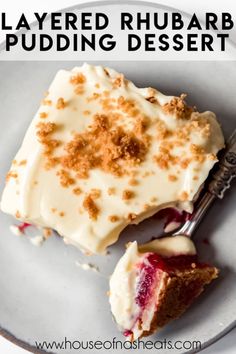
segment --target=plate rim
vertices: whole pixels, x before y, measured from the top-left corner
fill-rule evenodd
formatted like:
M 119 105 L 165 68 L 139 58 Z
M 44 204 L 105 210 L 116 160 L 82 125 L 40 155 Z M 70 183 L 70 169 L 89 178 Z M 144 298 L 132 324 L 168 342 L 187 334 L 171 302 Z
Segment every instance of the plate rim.
M 131 4 L 143 6 L 149 6 L 155 8 L 163 9 L 169 11 L 178 11 L 184 15 L 184 16 L 189 17 L 190 15 L 189 13 L 178 9 L 174 7 L 162 4 L 149 1 L 137 0 L 104 0 L 100 1 L 92 1 L 63 8 L 64 9 L 57 10 L 57 12 L 61 12 L 72 11 L 78 9 L 83 9 L 89 7 L 95 6 L 114 5 L 125 4 L 131 5 Z M 37 347 L 17 337 L 8 330 L 4 328 L 0 325 L 0 335 L 12 343 L 32 353 L 39 354 L 56 354 L 55 352 L 42 350 L 43 349 L 37 349 Z M 190 350 L 188 351 L 184 351 L 182 354 L 198 353 L 215 343 L 229 333 L 233 329 L 236 327 L 236 318 L 233 322 L 216 335 L 204 343 L 199 350 L 195 351 Z M 0 55 L 4 50 L 6 41 L 0 42 Z M 20 30 L 13 33 L 18 36 L 21 34 L 28 32 L 28 30 Z M 229 39 L 228 38 L 228 43 L 234 48 L 236 48 L 236 43 Z M 34 28 L 37 24 L 36 20 L 29 24 Z M 51 14 L 50 13 L 46 16 L 46 20 L 50 19 Z M 236 60 L 235 57 L 232 61 Z M 204 23 L 202 20 L 200 23 Z

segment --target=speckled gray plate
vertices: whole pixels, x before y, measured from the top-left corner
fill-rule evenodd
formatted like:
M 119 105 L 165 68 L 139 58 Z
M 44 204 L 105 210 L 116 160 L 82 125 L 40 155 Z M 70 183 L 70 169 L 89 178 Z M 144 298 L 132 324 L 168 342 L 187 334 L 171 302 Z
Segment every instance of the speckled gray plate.
M 112 320 L 106 294 L 108 287 L 108 277 L 117 261 L 124 252 L 124 244 L 129 240 L 137 239 L 142 241 L 160 233 L 160 220 L 148 220 L 137 226 L 128 227 L 122 234 L 118 243 L 110 249 L 110 254 L 105 257 L 92 257 L 88 259 L 73 247 L 64 245 L 61 239 L 56 237 L 51 238 L 40 248 L 35 247 L 25 238 L 12 235 L 9 228 L 13 221 L 12 217 L 0 213 L 0 320 L 1 332 L 29 349 L 38 341 L 61 341 L 65 338 L 79 341 L 123 339 Z M 225 333 L 234 326 L 236 318 L 236 271 L 235 252 L 236 224 L 235 211 L 236 195 L 234 186 L 227 192 L 224 201 L 215 203 L 196 234 L 197 245 L 202 258 L 220 267 L 221 271 L 219 279 L 213 283 L 184 316 L 150 338 L 152 340 L 187 341 L 200 340 L 203 346 L 207 346 Z M 236 65 L 232 62 L 138 62 L 106 62 L 105 65 L 113 67 L 122 72 L 139 86 L 153 86 L 168 94 L 189 93 L 189 102 L 196 105 L 199 110 L 211 110 L 217 113 L 227 137 L 236 125 Z M 78 62 L 0 62 L 0 118 L 1 122 L 0 139 L 1 149 L 0 180 L 0 193 L 4 185 L 4 177 L 42 96 L 58 69 L 71 67 L 82 64 Z M 99 266 L 100 273 L 85 271 L 76 266 L 76 262 L 90 262 Z M 68 350 L 51 350 L 57 353 L 77 352 Z M 163 349 L 157 352 L 164 354 L 171 351 Z M 181 353 L 185 350 L 170 350 L 174 353 Z M 202 242 L 205 238 L 209 239 L 209 244 Z M 120 354 L 128 351 L 114 350 Z M 155 353 L 156 349 L 148 352 Z

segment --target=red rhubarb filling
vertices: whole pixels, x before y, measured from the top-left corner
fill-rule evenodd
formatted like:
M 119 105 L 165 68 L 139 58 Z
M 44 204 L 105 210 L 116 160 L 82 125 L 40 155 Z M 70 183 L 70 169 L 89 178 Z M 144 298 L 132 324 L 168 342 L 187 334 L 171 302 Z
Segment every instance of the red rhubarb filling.
M 27 228 L 33 225 L 25 222 L 21 222 L 23 223 L 20 223 L 17 227 L 22 234 L 24 234 Z
M 138 281 L 136 289 L 136 293 L 135 302 L 140 307 L 140 312 L 135 322 L 134 327 L 137 322 L 141 320 L 144 310 L 147 309 L 151 302 L 158 286 L 160 272 L 165 272 L 170 275 L 178 270 L 182 270 L 190 268 L 192 264 L 202 267 L 206 265 L 197 263 L 197 255 L 182 255 L 165 258 L 166 257 L 162 257 L 155 253 L 147 253 L 147 256 L 144 257 L 142 263 L 137 265 L 138 271 Z M 184 301 L 186 304 L 192 300 L 196 293 L 199 287 L 197 286 L 200 284 L 196 284 L 184 294 Z M 126 336 L 132 336 L 132 330 L 126 330 L 122 333 Z

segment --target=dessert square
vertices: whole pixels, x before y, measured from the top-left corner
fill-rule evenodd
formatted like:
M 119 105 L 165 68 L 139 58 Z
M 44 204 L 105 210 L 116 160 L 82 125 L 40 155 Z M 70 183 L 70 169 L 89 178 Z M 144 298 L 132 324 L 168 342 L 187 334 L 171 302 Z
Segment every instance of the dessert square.
M 167 96 L 152 88 L 138 88 L 122 74 L 108 68 L 85 64 L 70 71 L 60 70 L 55 77 L 27 131 L 21 146 L 12 163 L 6 181 L 1 203 L 2 210 L 25 222 L 56 230 L 67 242 L 92 253 L 105 253 L 107 247 L 116 242 L 122 230 L 130 223 L 138 223 L 163 208 L 170 207 L 191 212 L 194 199 L 217 159 L 216 154 L 224 145 L 223 135 L 213 112 L 200 113 L 185 103 L 185 94 L 179 97 Z

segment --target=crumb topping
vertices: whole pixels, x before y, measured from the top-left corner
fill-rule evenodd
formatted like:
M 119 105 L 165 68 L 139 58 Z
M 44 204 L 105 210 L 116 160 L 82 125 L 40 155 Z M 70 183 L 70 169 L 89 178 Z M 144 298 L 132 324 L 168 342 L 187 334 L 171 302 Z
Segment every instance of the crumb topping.
M 84 209 L 88 212 L 89 216 L 90 219 L 97 220 L 97 218 L 99 213 L 99 209 L 95 202 L 94 201 L 91 195 L 87 195 L 84 199 L 83 201 L 83 205 Z
M 75 184 L 75 180 L 71 177 L 68 171 L 62 169 L 57 172 L 57 176 L 59 176 L 61 186 L 66 188 L 74 184 Z
M 76 86 L 74 90 L 75 94 L 80 95 L 84 94 L 84 87 L 80 85 Z
M 154 203 L 158 200 L 157 197 L 152 197 L 150 201 L 152 203 Z
M 57 129 L 57 125 L 55 123 L 51 122 L 47 122 L 47 123 L 43 122 L 39 122 L 36 127 L 37 129 L 36 134 L 38 138 L 38 140 L 43 146 L 44 147 L 43 154 L 47 159 L 45 166 L 46 169 L 49 169 L 53 167 L 58 164 L 59 160 L 58 158 L 52 156 L 52 155 L 54 151 L 61 143 L 60 141 L 56 139 L 52 139 L 51 136 L 56 130 Z
M 122 194 L 122 199 L 125 200 L 129 200 L 133 198 L 134 198 L 135 194 L 134 191 L 130 190 L 124 190 Z
M 17 219 L 21 218 L 21 215 L 18 209 L 15 214 L 15 216 Z
M 41 140 L 47 137 L 55 131 L 56 125 L 56 124 L 51 122 L 43 123 L 45 122 L 41 122 L 37 124 L 38 132 L 37 130 L 37 135 Z
M 116 78 L 114 79 L 113 84 L 113 88 L 118 88 L 125 84 L 125 79 L 123 74 L 118 74 Z
M 155 104 L 159 104 L 159 103 L 156 96 L 157 92 L 156 90 L 150 87 L 148 89 L 148 97 L 146 97 L 146 100 L 150 102 L 151 103 Z
M 21 166 L 25 166 L 27 164 L 27 160 L 25 159 L 23 160 L 21 160 L 18 165 Z
M 114 195 L 116 191 L 115 187 L 112 187 L 108 188 L 108 195 Z
M 43 236 L 46 240 L 47 239 L 52 236 L 52 229 L 48 228 L 43 228 Z
M 137 183 L 139 183 L 137 179 L 133 178 L 131 178 L 128 183 L 130 184 L 128 185 L 135 186 L 139 184 Z
M 218 160 L 217 156 L 213 153 L 211 153 L 207 155 L 210 160 L 214 161 L 218 161 Z
M 116 215 L 111 215 L 108 217 L 109 221 L 111 221 L 113 223 L 119 221 L 120 218 Z
M 39 115 L 41 119 L 44 119 L 48 117 L 48 113 L 44 112 L 40 112 L 40 114 Z
M 91 188 L 90 195 L 93 199 L 97 199 L 101 197 L 101 190 L 99 189 L 93 188 L 92 190 Z
M 169 102 L 163 105 L 162 107 L 165 113 L 172 114 L 177 118 L 180 119 L 189 119 L 194 110 L 193 107 L 188 106 L 185 101 L 186 95 L 187 94 L 183 94 L 179 97 L 175 97 Z
M 138 137 L 131 131 L 125 131 L 122 127 L 116 126 L 113 127 L 108 115 L 100 114 L 96 114 L 88 130 L 81 133 L 75 133 L 72 140 L 66 144 L 64 148 L 65 154 L 61 157 L 60 161 L 63 168 L 69 169 L 75 172 L 78 178 L 88 178 L 90 169 L 99 168 L 106 172 L 113 174 L 117 176 L 121 176 L 127 172 L 127 168 L 132 165 L 138 165 L 143 161 L 147 152 L 147 142 L 142 137 Z
M 189 194 L 185 191 L 183 191 L 180 195 L 179 197 L 180 201 L 184 201 L 188 200 Z
M 84 129 L 80 131 L 70 129 L 71 135 L 65 134 L 66 138 L 62 142 L 60 133 L 65 127 L 49 121 L 39 121 L 36 127 L 36 134 L 39 142 L 43 147 L 42 151 L 45 158 L 45 169 L 55 168 L 55 173 L 62 188 L 71 188 L 71 193 L 79 196 L 84 192 L 77 186 L 87 182 L 77 180 L 88 179 L 97 169 L 118 178 L 127 177 L 127 189 L 121 191 L 120 198 L 125 201 L 133 199 L 139 191 L 129 189 L 142 183 L 142 178 L 157 174 L 157 168 L 168 171 L 161 171 L 161 175 L 165 176 L 167 181 L 175 182 L 180 178 L 179 174 L 191 164 L 202 164 L 206 158 L 216 161 L 217 157 L 213 154 L 207 153 L 201 145 L 191 144 L 193 134 L 198 134 L 205 138 L 209 137 L 211 126 L 208 120 L 186 104 L 184 93 L 179 97 L 175 97 L 169 102 L 161 106 L 157 99 L 158 91 L 149 87 L 140 101 L 136 94 L 125 94 L 125 90 L 129 83 L 122 74 L 116 76 L 110 75 L 108 70 L 104 69 L 105 74 L 109 77 L 110 84 L 105 87 L 96 81 L 86 85 L 87 79 L 83 73 L 77 73 L 69 78 L 70 89 L 82 97 L 74 97 L 75 101 L 74 105 L 81 101 L 81 106 L 74 106 L 75 115 L 82 115 L 83 122 L 85 122 Z M 96 220 L 100 211 L 98 200 L 101 196 L 101 190 L 93 188 L 85 195 L 79 210 L 85 214 L 86 210 L 90 219 Z M 69 105 L 62 96 L 54 104 L 57 110 L 63 110 Z M 183 201 L 189 198 L 189 194 L 185 191 L 179 194 L 179 200 Z M 106 192 L 110 197 L 117 192 L 114 187 L 109 187 Z M 111 215 L 107 218 L 113 223 L 119 220 L 118 215 Z M 173 116 L 172 122 L 168 119 L 163 118 L 163 112 Z M 132 221 L 138 216 L 130 212 L 127 218 Z M 48 118 L 48 112 L 40 112 L 39 118 Z M 144 202 L 155 203 L 158 198 L 149 196 L 149 200 Z M 42 105 L 52 105 L 52 101 L 45 98 Z M 153 161 L 153 166 L 146 166 L 145 161 Z M 146 203 L 143 208 L 149 208 L 151 204 Z M 198 176 L 194 175 L 192 179 L 197 180 Z M 151 104 L 159 106 L 152 108 Z M 144 168 L 140 170 L 142 163 Z M 139 180 L 137 177 L 139 171 Z
M 177 181 L 177 176 L 173 175 L 168 175 L 168 177 L 169 181 L 173 182 Z
M 18 178 L 18 174 L 17 173 L 13 171 L 9 171 L 6 176 L 6 182 L 8 182 L 11 178 L 16 179 Z
M 91 114 L 91 111 L 89 110 L 85 110 L 84 109 L 83 114 L 87 116 Z
M 60 99 L 59 97 L 56 104 L 56 108 L 60 110 L 65 108 L 67 106 L 67 102 L 63 99 L 65 98 L 60 97 Z
M 70 82 L 72 85 L 76 85 L 83 84 L 86 82 L 86 78 L 84 74 L 82 73 L 76 73 L 78 74 L 74 75 L 70 78 Z
M 78 187 L 73 189 L 73 193 L 76 195 L 80 195 L 82 192 L 81 188 Z
M 52 101 L 48 99 L 43 99 L 43 100 L 41 104 L 45 106 L 51 106 L 52 105 Z
M 127 215 L 127 219 L 130 223 L 131 222 L 137 218 L 137 215 L 134 213 L 130 213 Z

